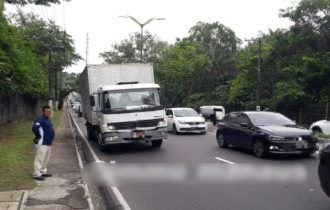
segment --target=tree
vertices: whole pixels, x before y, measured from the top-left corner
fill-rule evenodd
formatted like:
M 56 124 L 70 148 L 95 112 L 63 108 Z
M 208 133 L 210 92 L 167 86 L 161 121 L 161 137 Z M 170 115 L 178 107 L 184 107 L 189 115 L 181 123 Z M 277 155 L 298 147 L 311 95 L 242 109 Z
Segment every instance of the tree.
M 140 50 L 139 46 L 141 45 L 141 34 L 139 33 L 129 35 L 129 38 L 124 40 L 119 43 L 112 45 L 111 50 L 99 54 L 107 63 L 133 63 L 140 62 Z M 143 52 L 143 62 L 148 63 L 157 63 L 164 53 L 165 49 L 169 46 L 166 42 L 160 41 L 158 37 L 154 36 L 147 32 L 144 34 L 142 42 L 144 47 Z
M 39 5 L 50 6 L 52 4 L 58 4 L 62 1 L 58 0 L 6 0 L 4 1 L 10 4 L 16 4 L 21 5 L 32 4 Z M 62 0 L 65 1 L 71 1 L 69 0 Z
M 211 61 L 207 56 L 202 54 L 198 52 L 198 48 L 196 44 L 190 42 L 184 41 L 180 41 L 173 46 L 167 49 L 156 70 L 156 77 L 162 88 L 161 93 L 165 104 L 169 106 L 174 106 L 187 104 L 189 102 L 189 98 L 192 94 L 202 92 L 203 87 L 205 86 L 205 81 L 201 80 L 207 72 L 211 65 Z
M 225 84 L 229 80 L 233 78 L 236 74 L 236 55 L 238 47 L 240 40 L 236 36 L 233 30 L 229 28 L 218 22 L 212 23 L 207 23 L 199 22 L 190 29 L 188 39 L 196 43 L 200 52 L 208 56 L 212 61 L 212 65 L 211 70 L 209 76 L 214 79 L 208 82 L 209 86 L 208 92 L 212 90 L 220 83 Z
M 49 91 L 50 97 L 53 96 L 52 89 L 55 88 L 55 98 L 57 98 L 58 90 L 58 72 L 62 71 L 64 68 L 73 64 L 81 58 L 75 51 L 73 38 L 63 30 L 52 21 L 47 22 L 35 15 L 31 13 L 26 15 L 21 12 L 17 13 L 19 14 L 13 16 L 13 24 L 21 30 L 25 38 L 33 43 L 36 49 L 36 52 L 40 59 L 41 64 L 48 74 Z
M 0 92 L 0 96 L 9 95 L 16 93 L 22 94 L 26 94 L 35 97 L 45 96 L 46 79 L 45 81 L 46 76 L 42 68 L 39 57 L 36 53 L 36 49 L 34 45 L 25 38 L 23 33 L 18 29 L 9 25 L 4 19 L 0 19 Z

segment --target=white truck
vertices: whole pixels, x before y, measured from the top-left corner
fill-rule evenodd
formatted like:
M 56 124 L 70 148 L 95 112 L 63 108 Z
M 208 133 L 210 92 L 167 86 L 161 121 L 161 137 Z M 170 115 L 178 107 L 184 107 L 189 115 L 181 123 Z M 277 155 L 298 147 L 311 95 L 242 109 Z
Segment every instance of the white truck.
M 167 124 L 165 120 L 165 113 L 164 109 L 160 103 L 159 94 L 160 86 L 154 83 L 154 76 L 152 64 L 104 64 L 100 65 L 90 65 L 86 66 L 80 77 L 81 83 L 81 93 L 83 110 L 87 128 L 88 138 L 97 140 L 102 150 L 107 145 L 138 142 L 140 141 L 151 142 L 152 147 L 159 148 L 162 144 L 163 140 L 167 138 Z

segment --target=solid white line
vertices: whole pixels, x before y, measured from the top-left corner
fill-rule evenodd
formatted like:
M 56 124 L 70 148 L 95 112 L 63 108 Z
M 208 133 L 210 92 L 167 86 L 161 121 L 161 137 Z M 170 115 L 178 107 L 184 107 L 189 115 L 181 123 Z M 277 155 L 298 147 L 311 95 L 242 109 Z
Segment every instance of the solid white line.
M 95 162 L 104 162 L 100 160 L 92 148 L 88 141 L 83 134 L 80 128 L 75 120 L 70 110 L 69 112 L 72 120 L 75 124 L 75 127 L 78 129 L 79 133 L 82 137 L 87 145 L 92 154 L 94 158 Z M 123 208 L 123 210 L 131 210 L 131 209 L 121 193 L 120 193 L 119 189 L 115 186 L 111 186 L 111 188 L 115 195 L 118 201 L 119 201 Z M 112 163 L 113 164 L 116 162 Z
M 81 171 L 84 169 L 83 163 L 79 152 L 76 140 L 76 138 L 74 138 L 72 122 L 71 122 L 69 114 L 70 111 L 68 110 L 69 108 L 67 102 L 65 107 L 67 116 L 68 118 L 70 128 L 73 140 L 74 140 L 74 144 L 77 158 L 78 160 L 78 164 Z M 95 209 L 93 204 L 89 188 L 84 179 L 83 180 L 82 187 L 84 188 L 85 196 L 86 196 L 89 207 L 89 210 L 93 210 Z
M 126 201 L 122 195 L 119 190 L 116 186 L 113 186 L 111 187 L 118 200 L 121 204 L 123 208 L 123 210 L 131 210 L 131 209 Z
M 224 162 L 228 164 L 231 164 L 232 165 L 236 163 L 220 158 L 221 157 L 216 157 L 214 158 L 220 161 Z
M 70 116 L 71 114 L 71 119 L 72 119 L 75 125 L 75 126 L 78 130 L 80 135 L 84 140 L 90 151 L 96 163 L 97 162 L 104 162 L 100 160 L 92 148 L 90 144 L 83 134 L 80 128 L 77 123 L 74 119 L 72 114 L 69 110 Z

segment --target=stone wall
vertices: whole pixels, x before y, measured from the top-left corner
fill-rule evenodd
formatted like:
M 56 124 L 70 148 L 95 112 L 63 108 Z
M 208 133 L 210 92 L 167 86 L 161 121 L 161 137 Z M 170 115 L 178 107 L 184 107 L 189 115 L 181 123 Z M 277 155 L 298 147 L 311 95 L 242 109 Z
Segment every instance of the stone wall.
M 24 120 L 32 120 L 41 113 L 41 109 L 43 105 L 47 105 L 47 101 L 45 100 L 41 100 L 32 98 L 28 96 L 15 94 L 17 95 L 7 96 L 0 96 L 0 124 L 15 122 L 21 121 Z

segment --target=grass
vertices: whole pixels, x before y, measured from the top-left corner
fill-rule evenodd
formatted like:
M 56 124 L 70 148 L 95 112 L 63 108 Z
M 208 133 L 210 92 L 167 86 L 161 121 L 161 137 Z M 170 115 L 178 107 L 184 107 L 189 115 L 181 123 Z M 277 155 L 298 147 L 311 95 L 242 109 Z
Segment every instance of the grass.
M 0 130 L 0 191 L 4 191 L 26 189 L 30 189 L 36 187 L 36 182 L 32 178 L 34 155 L 35 155 L 34 148 L 34 144 L 32 143 L 33 135 L 31 129 L 32 125 L 32 121 L 23 121 L 18 123 L 1 125 Z M 52 121 L 55 128 L 58 126 L 62 112 L 63 111 L 55 111 Z

